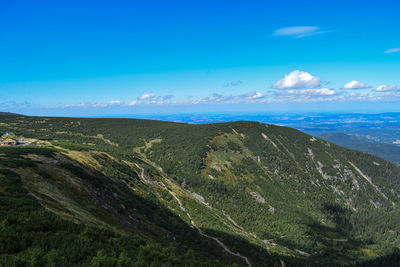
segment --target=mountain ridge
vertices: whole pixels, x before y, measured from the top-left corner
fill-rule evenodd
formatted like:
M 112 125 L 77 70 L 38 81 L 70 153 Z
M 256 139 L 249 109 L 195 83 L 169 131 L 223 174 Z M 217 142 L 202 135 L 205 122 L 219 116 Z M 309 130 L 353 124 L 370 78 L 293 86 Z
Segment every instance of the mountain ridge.
M 1 148 L 11 154 L 1 157 L 0 165 L 4 167 L 7 162 L 19 162 L 10 169 L 22 177 L 25 186 L 46 208 L 61 209 L 55 212 L 73 215 L 77 223 L 98 226 L 104 223 L 106 228 L 118 233 L 120 229 L 149 240 L 163 236 L 172 244 L 177 240 L 195 252 L 197 259 L 204 259 L 204 254 L 226 266 L 233 263 L 246 266 L 281 265 L 282 261 L 288 265 L 352 264 L 390 253 L 398 245 L 397 225 L 400 221 L 398 214 L 400 183 L 400 168 L 374 156 L 345 149 L 290 128 L 245 121 L 226 123 L 197 125 L 137 120 L 30 117 L 1 117 L 0 131 L 10 130 L 36 140 L 31 146 Z M 181 229 L 191 228 L 192 240 L 201 241 L 199 247 L 188 241 Z M 40 158 L 40 148 L 55 151 L 50 158 Z M 33 162 L 37 165 L 29 167 L 18 166 L 25 161 Z M 135 204 L 131 199 L 144 199 Z M 31 175 L 26 174 L 27 168 L 31 168 Z M 221 247 L 211 254 L 214 246 Z M 64 204 L 58 202 L 57 198 L 64 199 Z M 45 185 L 54 189 L 45 191 Z M 75 188 L 72 195 L 68 188 Z M 115 192 L 105 190 L 112 187 Z M 77 201 L 71 196 L 79 196 Z M 140 206 L 141 201 L 148 204 Z M 24 156 L 18 155 L 18 149 Z

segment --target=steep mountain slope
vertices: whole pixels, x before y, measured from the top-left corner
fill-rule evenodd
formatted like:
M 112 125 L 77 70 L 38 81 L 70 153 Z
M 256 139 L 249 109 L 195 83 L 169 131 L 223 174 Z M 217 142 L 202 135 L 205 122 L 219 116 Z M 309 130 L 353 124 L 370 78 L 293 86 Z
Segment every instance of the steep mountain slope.
M 365 138 L 353 136 L 341 133 L 329 133 L 319 136 L 319 137 L 332 143 L 352 149 L 357 150 L 375 155 L 383 158 L 396 164 L 400 165 L 400 147 L 395 145 L 379 143 L 370 140 Z
M 108 155 L 101 153 L 84 153 L 68 150 L 72 157 L 67 156 L 65 150 L 59 150 L 49 147 L 45 148 L 14 147 L 2 149 L 0 161 L 0 192 L 2 226 L 0 236 L 2 248 L 1 265 L 14 266 L 17 262 L 22 265 L 36 261 L 34 265 L 58 263 L 63 265 L 67 264 L 78 264 L 86 266 L 100 260 L 101 256 L 107 256 L 102 264 L 124 262 L 128 258 L 134 258 L 136 266 L 147 266 L 151 264 L 158 267 L 161 263 L 175 265 L 182 262 L 188 265 L 215 265 L 219 262 L 227 264 L 238 261 L 220 253 L 214 255 L 213 251 L 218 249 L 218 245 L 203 239 L 176 215 L 165 209 L 155 196 L 150 192 L 139 190 L 144 186 L 134 169 L 108 158 Z M 32 197 L 36 198 L 44 207 L 63 218 L 78 224 L 85 224 L 89 227 L 76 226 L 61 219 L 40 207 Z M 105 176 L 107 170 L 114 172 Z M 102 229 L 99 233 L 94 227 Z
M 175 261 L 184 262 L 188 265 L 210 264 L 254 266 L 293 265 L 324 265 L 353 264 L 391 253 L 399 244 L 400 222 L 399 210 L 400 194 L 400 168 L 372 155 L 345 149 L 289 128 L 250 122 L 238 122 L 202 125 L 194 125 L 154 121 L 121 119 L 48 118 L 37 117 L 3 116 L 0 123 L 0 131 L 12 131 L 34 140 L 30 146 L 1 148 L 0 167 L 7 172 L 13 172 L 1 177 L 20 176 L 23 187 L 47 209 L 69 221 L 103 229 L 122 236 L 128 235 L 143 240 L 156 248 L 160 243 L 172 248 L 158 254 L 172 256 Z M 124 254 L 138 264 L 141 259 L 128 244 Z M 122 251 L 103 250 L 108 257 L 118 257 Z M 85 261 L 99 261 L 94 248 Z M 173 265 L 171 256 L 157 259 Z M 26 249 L 17 253 L 27 254 Z

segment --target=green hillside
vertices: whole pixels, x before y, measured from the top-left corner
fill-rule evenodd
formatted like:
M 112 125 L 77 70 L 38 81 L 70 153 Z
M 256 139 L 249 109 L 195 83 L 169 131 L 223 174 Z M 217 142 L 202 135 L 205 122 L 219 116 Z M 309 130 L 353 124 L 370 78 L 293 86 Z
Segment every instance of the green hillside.
M 245 121 L 215 124 L 195 125 L 145 120 L 24 117 L 17 115 L 0 116 L 0 132 L 11 131 L 26 138 L 30 145 L 0 148 L 1 253 L 0 265 L 11 266 L 19 265 L 44 266 L 70 265 L 93 266 L 287 266 L 315 266 L 396 263 L 400 241 L 400 168 L 378 157 L 340 147 L 290 128 Z

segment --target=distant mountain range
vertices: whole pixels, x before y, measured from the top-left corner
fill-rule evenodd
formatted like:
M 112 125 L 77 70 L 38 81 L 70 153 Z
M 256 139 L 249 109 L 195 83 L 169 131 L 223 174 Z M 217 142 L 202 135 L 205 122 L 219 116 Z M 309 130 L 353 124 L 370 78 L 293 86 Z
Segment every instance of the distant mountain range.
M 372 140 L 363 137 L 353 136 L 341 133 L 328 133 L 318 136 L 321 138 L 328 141 L 341 146 L 352 149 L 372 154 L 383 158 L 396 164 L 400 164 L 400 146 L 388 144 L 378 143 Z
M 249 121 L 194 125 L 190 124 L 134 119 L 107 119 L 35 117 L 15 115 L 0 115 L 0 132 L 13 132 L 29 141 L 30 145 L 0 147 L 0 266 L 340 266 L 345 265 L 398 266 L 400 231 L 400 167 L 376 156 L 342 147 L 291 128 Z

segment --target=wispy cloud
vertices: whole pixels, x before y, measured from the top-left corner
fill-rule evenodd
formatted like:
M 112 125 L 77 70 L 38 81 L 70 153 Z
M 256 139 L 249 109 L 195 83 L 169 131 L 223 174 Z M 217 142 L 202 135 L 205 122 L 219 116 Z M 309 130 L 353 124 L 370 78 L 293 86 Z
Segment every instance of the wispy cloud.
M 94 108 L 117 107 L 115 106 L 123 107 L 127 107 L 139 105 L 159 105 L 170 104 L 171 102 L 170 100 L 175 96 L 173 95 L 158 96 L 153 93 L 145 93 L 141 96 L 137 97 L 137 100 L 127 101 L 123 101 L 117 100 L 102 102 L 90 103 L 84 103 L 68 105 L 65 105 L 62 107 L 67 108 Z
M 381 99 L 389 99 L 393 100 L 393 98 L 400 98 L 400 91 L 390 91 L 388 92 L 383 92 L 380 96 Z
M 237 104 L 260 103 L 264 103 L 266 102 L 270 99 L 267 95 L 260 92 L 258 92 L 254 91 L 246 94 L 234 95 L 224 95 L 217 93 L 215 93 L 207 97 L 191 101 L 191 104 Z
M 328 88 L 321 88 L 317 89 L 311 89 L 293 90 L 289 90 L 288 89 L 287 94 L 298 95 L 318 96 L 328 96 L 335 95 L 336 93 L 336 91 L 332 89 Z
M 274 35 L 277 36 L 286 36 L 296 38 L 302 38 L 308 36 L 321 34 L 329 32 L 331 31 L 326 30 L 322 30 L 318 27 L 314 26 L 295 26 L 291 27 L 288 27 L 282 28 L 275 30 Z
M 367 85 L 367 84 L 354 80 L 352 81 L 351 81 L 345 84 L 342 88 L 343 89 L 349 90 L 358 89 L 365 89 L 370 88 L 372 87 Z
M 175 95 L 170 94 L 169 95 L 163 96 L 162 99 L 165 100 L 169 100 L 175 97 L 173 96 Z
M 321 85 L 321 79 L 318 77 L 311 75 L 310 73 L 298 70 L 295 70 L 290 73 L 286 75 L 280 80 L 273 84 L 273 88 L 278 89 L 300 89 L 313 88 L 317 87 Z
M 345 91 L 339 92 L 329 89 L 318 92 L 321 94 L 316 94 L 312 91 L 300 90 L 293 90 L 292 94 L 289 92 L 277 92 L 275 97 L 272 102 L 289 103 L 298 103 L 333 102 L 341 102 L 364 101 L 375 101 L 380 100 L 389 99 L 393 100 L 393 97 L 400 97 L 400 95 L 395 95 L 396 92 L 387 92 L 386 95 L 380 95 L 372 94 L 369 92 L 361 92 Z M 314 91 L 320 89 L 310 89 Z M 329 90 L 336 92 L 334 93 L 327 90 Z
M 386 51 L 383 52 L 387 54 L 393 53 L 400 52 L 400 47 L 396 48 L 387 49 Z
M 8 101 L 0 103 L 0 108 L 6 110 L 13 110 L 21 108 L 30 108 L 34 106 L 33 104 L 27 101 L 20 102 L 16 101 Z
M 232 81 L 226 84 L 225 83 L 225 87 L 230 87 L 230 86 L 234 87 L 232 86 L 237 86 L 243 83 L 241 80 L 234 80 L 236 81 Z
M 102 108 L 114 106 L 119 106 L 124 104 L 124 102 L 117 100 L 111 100 L 113 101 L 100 102 L 90 103 L 90 102 L 75 104 L 65 105 L 62 107 L 67 108 L 73 108 L 77 107 L 84 108 Z

